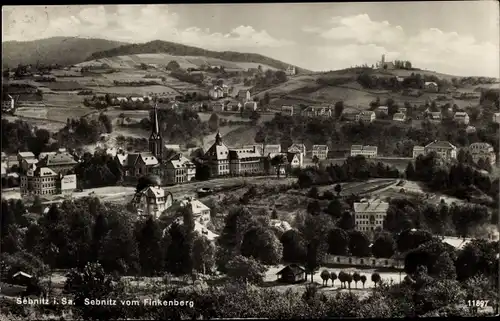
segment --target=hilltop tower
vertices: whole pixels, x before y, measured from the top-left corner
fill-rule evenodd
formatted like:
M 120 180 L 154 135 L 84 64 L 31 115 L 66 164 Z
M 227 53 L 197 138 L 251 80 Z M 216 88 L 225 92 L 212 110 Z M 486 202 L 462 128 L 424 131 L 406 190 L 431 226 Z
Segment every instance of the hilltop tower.
M 153 113 L 151 121 L 152 125 L 152 132 L 149 138 L 149 149 L 152 154 L 158 159 L 160 160 L 162 155 L 162 149 L 163 143 L 162 138 L 160 134 L 159 127 L 158 115 L 157 110 L 157 105 L 156 102 L 153 108 Z

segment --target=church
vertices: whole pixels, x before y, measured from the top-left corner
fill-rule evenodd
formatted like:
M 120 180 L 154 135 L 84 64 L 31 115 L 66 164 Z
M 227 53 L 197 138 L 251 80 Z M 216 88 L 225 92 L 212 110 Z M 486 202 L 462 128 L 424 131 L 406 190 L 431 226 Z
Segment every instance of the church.
M 165 145 L 161 136 L 159 128 L 158 109 L 155 103 L 151 119 L 152 129 L 148 142 L 149 152 L 144 152 L 128 153 L 122 152 L 117 154 L 115 158 L 119 164 L 124 174 L 124 179 L 134 181 L 143 176 L 152 174 L 160 177 L 164 185 L 171 185 L 190 181 L 194 178 L 196 169 L 195 165 L 188 159 L 182 156 L 180 152 L 172 153 L 169 145 Z

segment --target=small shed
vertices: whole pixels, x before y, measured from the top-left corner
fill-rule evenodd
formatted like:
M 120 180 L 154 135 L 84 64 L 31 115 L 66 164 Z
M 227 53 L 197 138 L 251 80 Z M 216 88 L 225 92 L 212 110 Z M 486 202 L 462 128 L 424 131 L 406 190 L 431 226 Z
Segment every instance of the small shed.
M 285 267 L 277 273 L 279 282 L 288 283 L 290 284 L 297 283 L 305 281 L 306 277 L 306 270 L 296 264 L 290 264 Z

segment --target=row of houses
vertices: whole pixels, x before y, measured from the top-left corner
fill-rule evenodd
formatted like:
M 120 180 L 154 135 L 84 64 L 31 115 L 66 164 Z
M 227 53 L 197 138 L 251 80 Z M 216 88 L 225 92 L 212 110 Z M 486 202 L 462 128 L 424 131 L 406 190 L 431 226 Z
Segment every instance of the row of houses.
M 414 146 L 413 151 L 413 158 L 416 158 L 420 155 L 426 155 L 432 152 L 436 153 L 440 157 L 446 160 L 456 159 L 458 152 L 458 148 L 449 142 L 447 141 L 436 141 L 438 140 L 432 142 L 425 146 Z M 478 142 L 470 145 L 465 149 L 472 155 L 473 161 L 477 163 L 481 159 L 485 160 L 489 160 L 490 164 L 496 164 L 496 155 L 493 147 L 490 143 Z

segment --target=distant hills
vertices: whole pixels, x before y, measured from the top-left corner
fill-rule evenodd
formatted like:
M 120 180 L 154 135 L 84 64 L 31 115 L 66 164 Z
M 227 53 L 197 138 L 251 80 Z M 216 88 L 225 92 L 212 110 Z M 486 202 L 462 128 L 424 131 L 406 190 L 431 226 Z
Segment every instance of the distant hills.
M 174 56 L 194 56 L 212 58 L 232 62 L 239 62 L 263 64 L 278 69 L 286 69 L 290 64 L 258 54 L 252 53 L 244 53 L 229 51 L 218 52 L 171 42 L 157 40 L 146 43 L 124 45 L 99 52 L 95 52 L 85 60 L 95 60 L 112 57 L 145 54 L 166 54 Z M 310 71 L 300 68 L 296 66 L 299 72 L 310 72 Z
M 48 64 L 71 65 L 82 62 L 94 52 L 108 50 L 123 45 L 123 42 L 113 41 L 101 39 L 90 39 L 74 37 L 53 37 L 50 38 L 24 42 L 12 41 L 2 42 L 2 66 L 14 67 L 20 64 L 35 64 L 38 62 L 42 64 Z
M 101 39 L 89 39 L 74 37 L 55 37 L 39 40 L 24 42 L 12 41 L 2 42 L 2 66 L 14 67 L 20 64 L 34 64 L 38 63 L 45 64 L 76 65 L 85 61 L 100 60 L 120 56 L 126 56 L 160 54 L 167 57 L 174 56 L 204 57 L 206 61 L 224 61 L 238 63 L 247 63 L 251 66 L 261 64 L 277 69 L 286 69 L 290 64 L 255 53 L 244 53 L 229 51 L 217 52 L 171 42 L 157 40 L 141 44 L 129 44 L 121 42 Z M 296 67 L 298 72 L 309 72 L 311 71 Z

